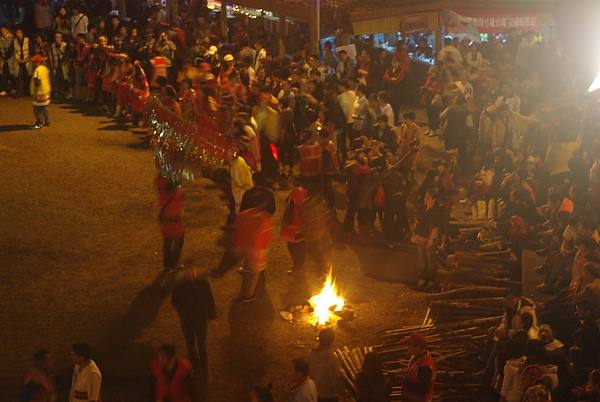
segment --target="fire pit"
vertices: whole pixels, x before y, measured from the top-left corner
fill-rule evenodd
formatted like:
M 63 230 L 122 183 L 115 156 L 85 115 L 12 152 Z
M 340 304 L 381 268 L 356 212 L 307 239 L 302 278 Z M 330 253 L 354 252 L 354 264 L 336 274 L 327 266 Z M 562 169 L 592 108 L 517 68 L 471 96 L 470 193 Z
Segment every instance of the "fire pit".
M 347 321 L 354 320 L 354 311 L 343 298 L 335 282 L 330 268 L 326 276 L 324 284 L 320 292 L 301 305 L 291 307 L 290 310 L 281 311 L 280 315 L 284 320 L 291 321 L 296 319 L 314 326 L 334 325 L 336 324 L 341 327 L 345 325 Z
M 331 269 L 330 267 L 326 277 L 325 283 L 320 293 L 310 298 L 309 301 L 313 310 L 313 316 L 314 324 L 323 325 L 330 322 L 335 323 L 339 317 L 334 313 L 342 310 L 345 304 L 343 297 L 341 296 L 333 278 Z

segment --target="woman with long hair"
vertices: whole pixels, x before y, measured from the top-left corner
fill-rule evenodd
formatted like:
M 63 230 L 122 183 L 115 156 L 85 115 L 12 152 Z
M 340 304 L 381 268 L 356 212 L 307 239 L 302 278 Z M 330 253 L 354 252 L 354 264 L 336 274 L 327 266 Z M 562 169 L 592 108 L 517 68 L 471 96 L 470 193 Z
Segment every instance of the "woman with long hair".
M 356 378 L 357 396 L 357 402 L 383 402 L 388 401 L 392 390 L 392 385 L 389 379 L 383 372 L 383 363 L 378 353 L 373 350 L 365 355 L 362 371 L 358 373 Z

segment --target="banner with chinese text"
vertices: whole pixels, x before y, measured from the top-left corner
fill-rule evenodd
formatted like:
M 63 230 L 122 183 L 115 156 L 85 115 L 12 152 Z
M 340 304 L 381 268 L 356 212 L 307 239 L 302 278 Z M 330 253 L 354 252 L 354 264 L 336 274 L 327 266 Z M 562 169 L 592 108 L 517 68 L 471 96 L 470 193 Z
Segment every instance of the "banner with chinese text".
M 528 31 L 538 32 L 540 27 L 541 14 L 534 12 L 530 13 L 496 10 L 454 10 L 455 12 L 469 20 L 481 33 L 506 33 L 511 28 L 515 28 L 520 33 L 524 33 Z

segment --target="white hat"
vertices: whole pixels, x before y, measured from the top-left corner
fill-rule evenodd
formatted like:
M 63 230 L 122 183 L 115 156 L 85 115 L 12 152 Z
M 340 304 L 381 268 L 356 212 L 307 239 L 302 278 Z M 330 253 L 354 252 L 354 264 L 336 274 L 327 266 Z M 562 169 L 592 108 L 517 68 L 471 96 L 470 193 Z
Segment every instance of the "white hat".
M 211 45 L 208 51 L 208 54 L 211 55 L 213 55 L 217 53 L 217 47 L 213 45 L 212 47 Z
M 233 61 L 234 59 L 234 57 L 230 54 L 228 54 L 224 56 L 223 60 L 226 62 Z

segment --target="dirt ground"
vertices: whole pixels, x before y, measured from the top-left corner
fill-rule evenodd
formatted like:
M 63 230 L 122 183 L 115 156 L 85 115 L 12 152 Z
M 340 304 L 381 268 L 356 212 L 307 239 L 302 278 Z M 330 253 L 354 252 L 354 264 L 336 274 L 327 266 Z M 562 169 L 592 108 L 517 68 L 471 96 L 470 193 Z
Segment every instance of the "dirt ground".
M 185 346 L 170 299 L 170 288 L 182 273 L 163 273 L 161 262 L 161 240 L 156 223 L 157 199 L 152 183 L 155 173 L 149 141 L 144 130 L 131 131 L 100 114 L 96 108 L 82 104 L 53 103 L 50 107 L 53 124 L 38 131 L 29 129 L 34 120 L 29 99 L 0 98 L 0 262 L 0 357 L 0 402 L 13 400 L 30 363 L 29 358 L 38 347 L 53 350 L 61 401 L 66 401 L 72 367 L 68 353 L 73 342 L 87 341 L 103 374 L 103 401 L 147 401 L 150 394 L 149 364 L 161 342 L 172 342 L 185 357 Z M 287 306 L 295 285 L 286 275 L 291 263 L 284 243 L 275 240 L 270 250 L 266 281 L 256 303 L 235 302 L 242 279 L 233 269 L 221 277 L 210 279 L 216 299 L 220 328 L 210 333 L 208 342 L 210 371 L 209 396 L 211 401 L 247 401 L 253 385 L 273 383 L 276 400 L 285 400 L 289 362 L 295 357 L 304 357 L 315 342 L 318 330 L 301 322 L 281 320 L 279 312 Z M 372 255 L 385 254 L 386 269 L 409 269 L 416 261 L 400 254 L 355 244 L 338 244 L 329 255 L 340 287 L 358 315 L 345 329 L 336 329 L 336 347 L 377 345 L 380 331 L 422 323 L 426 304 L 423 296 L 403 284 L 379 281 L 365 274 L 379 269 Z M 223 228 L 228 210 L 226 199 L 214 181 L 203 178 L 183 186 L 187 193 L 185 218 L 188 228 L 182 258 L 194 258 L 203 274 L 217 267 L 224 256 L 227 233 Z M 276 191 L 278 210 L 274 218 L 278 229 L 286 189 Z M 436 140 L 424 139 L 424 148 L 432 155 L 441 150 Z M 313 288 L 321 284 L 313 277 Z

